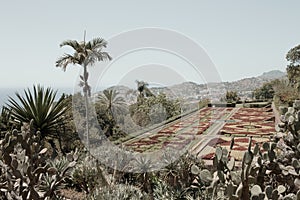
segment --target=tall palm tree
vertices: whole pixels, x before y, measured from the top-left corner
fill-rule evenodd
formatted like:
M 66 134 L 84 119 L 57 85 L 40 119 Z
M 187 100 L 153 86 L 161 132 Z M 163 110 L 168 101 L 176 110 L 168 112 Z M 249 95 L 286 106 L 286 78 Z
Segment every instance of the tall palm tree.
M 56 62 L 56 67 L 61 67 L 65 72 L 68 65 L 80 65 L 83 69 L 83 73 L 80 77 L 80 81 L 79 85 L 82 87 L 85 99 L 86 115 L 86 128 L 87 146 L 89 149 L 89 126 L 88 107 L 89 105 L 88 100 L 91 95 L 91 88 L 88 82 L 89 73 L 88 72 L 87 67 L 93 65 L 99 61 L 112 60 L 111 56 L 106 52 L 102 49 L 107 47 L 107 43 L 104 39 L 100 38 L 95 38 L 88 42 L 85 41 L 79 42 L 75 40 L 69 40 L 63 41 L 60 45 L 60 47 L 67 46 L 71 47 L 74 51 L 73 55 L 69 54 L 65 54 L 59 58 Z

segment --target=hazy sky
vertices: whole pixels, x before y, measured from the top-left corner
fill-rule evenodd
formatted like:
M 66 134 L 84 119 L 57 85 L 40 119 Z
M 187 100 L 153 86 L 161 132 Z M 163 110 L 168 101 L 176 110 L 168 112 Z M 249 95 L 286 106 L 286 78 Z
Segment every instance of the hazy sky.
M 0 38 L 1 72 L 0 87 L 27 87 L 37 83 L 53 87 L 68 86 L 73 86 L 75 79 L 79 72 L 79 67 L 71 67 L 65 72 L 55 67 L 55 61 L 66 49 L 59 49 L 60 42 L 67 39 L 74 39 L 81 40 L 83 36 L 83 31 L 87 29 L 87 40 L 98 36 L 108 39 L 121 32 L 142 27 L 155 27 L 175 30 L 191 38 L 203 47 L 215 65 L 223 81 L 231 81 L 246 77 L 256 76 L 266 71 L 277 69 L 284 71 L 286 67 L 285 55 L 289 49 L 300 43 L 300 28 L 298 24 L 300 17 L 300 1 L 265 0 L 241 1 L 202 1 L 196 0 L 192 1 L 158 0 L 144 1 L 138 0 L 132 1 L 128 0 L 124 1 L 60 1 L 62 0 L 40 1 L 35 1 L 3 1 L 0 10 L 0 19 L 1 31 Z

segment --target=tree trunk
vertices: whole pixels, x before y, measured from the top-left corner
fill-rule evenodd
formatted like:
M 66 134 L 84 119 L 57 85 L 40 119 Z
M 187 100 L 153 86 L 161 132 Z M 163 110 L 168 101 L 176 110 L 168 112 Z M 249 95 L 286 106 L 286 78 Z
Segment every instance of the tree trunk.
M 90 145 L 89 138 L 89 100 L 88 102 L 89 98 L 88 99 L 90 92 L 88 91 L 89 89 L 88 80 L 88 76 L 87 67 L 86 65 L 82 66 L 84 67 L 84 75 L 83 73 L 84 81 L 83 91 L 84 93 L 85 101 L 86 115 L 85 113 L 86 121 L 86 141 L 87 149 L 89 150 Z
M 86 113 L 86 117 L 85 115 L 86 119 L 86 143 L 88 151 L 89 149 L 89 111 L 88 106 L 89 106 L 87 93 L 86 92 L 84 93 L 85 99 L 85 103 Z

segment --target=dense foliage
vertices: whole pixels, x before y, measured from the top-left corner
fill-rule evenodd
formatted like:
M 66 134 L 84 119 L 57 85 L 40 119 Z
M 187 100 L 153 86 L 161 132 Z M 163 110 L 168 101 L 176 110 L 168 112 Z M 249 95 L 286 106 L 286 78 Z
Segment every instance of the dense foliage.
M 130 113 L 131 116 L 136 124 L 143 127 L 155 124 L 160 123 L 172 117 L 178 116 L 181 112 L 180 107 L 180 102 L 177 100 L 172 100 L 168 99 L 166 95 L 162 93 L 157 96 L 149 96 L 148 98 L 144 98 L 136 103 L 131 105 L 129 109 Z
M 289 61 L 289 65 L 287 67 L 287 74 L 290 85 L 295 88 L 299 91 L 300 89 L 300 51 L 300 45 L 299 45 L 289 50 L 289 51 L 286 56 L 287 61 Z
M 236 91 L 227 91 L 225 97 L 225 101 L 231 103 L 231 102 L 235 102 L 239 100 L 240 99 Z
M 260 99 L 264 100 L 273 99 L 274 94 L 275 92 L 273 87 L 273 83 L 271 82 L 266 82 L 268 83 L 264 83 L 262 87 L 256 89 L 253 93 L 254 98 L 256 99 Z
M 126 112 L 126 106 L 127 106 L 124 99 L 114 90 L 104 90 L 102 94 L 99 95 L 95 103 L 96 110 L 99 124 L 102 130 L 104 130 L 107 137 L 110 137 L 116 134 L 120 134 L 120 130 L 117 129 L 117 122 L 116 118 L 121 115 L 125 114 L 122 112 Z

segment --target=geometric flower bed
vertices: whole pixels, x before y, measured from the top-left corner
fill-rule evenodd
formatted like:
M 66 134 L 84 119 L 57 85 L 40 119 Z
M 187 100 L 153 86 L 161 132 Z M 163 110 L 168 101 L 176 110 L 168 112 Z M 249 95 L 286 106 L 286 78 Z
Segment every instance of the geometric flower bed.
M 225 148 L 228 150 L 230 149 L 231 139 L 233 138 L 225 136 L 221 136 L 218 138 L 211 139 L 211 140 L 205 148 L 200 152 L 199 157 L 200 157 L 204 160 L 212 160 L 212 159 L 215 154 L 215 148 L 218 146 L 222 146 L 220 147 Z M 244 151 L 248 149 L 249 139 L 249 137 L 235 137 L 234 140 L 234 144 L 230 155 L 234 157 L 237 161 L 241 161 L 243 158 Z M 270 141 L 269 138 L 265 137 L 252 137 L 252 143 L 251 141 L 252 148 L 256 143 L 261 147 L 264 142 L 266 142 Z
M 249 141 L 249 136 L 252 136 L 252 141 L 251 145 L 254 146 L 257 142 L 260 147 L 263 142 L 267 142 L 270 141 L 270 136 L 274 134 L 275 132 L 274 114 L 270 108 L 238 108 L 238 110 L 230 117 L 222 128 L 219 133 L 220 134 L 218 138 L 211 139 L 208 144 L 199 155 L 202 159 L 207 160 L 211 160 L 214 155 L 216 146 L 220 146 L 226 148 L 229 150 L 231 142 L 232 136 L 234 136 L 234 145 L 231 154 L 237 161 L 241 161 L 245 150 L 247 150 Z
M 149 135 L 149 133 L 144 137 L 139 137 L 130 141 L 125 143 L 124 145 L 136 152 L 155 151 L 163 148 L 167 148 L 182 149 L 191 143 L 198 136 L 204 134 L 207 129 L 211 126 L 212 121 L 219 119 L 230 112 L 233 108 L 216 108 L 206 107 L 183 119 L 179 119 L 178 121 L 174 122 L 158 131 Z
M 248 147 L 248 136 L 253 136 L 252 145 L 269 140 L 269 136 L 275 133 L 274 122 L 274 116 L 272 110 L 265 108 L 236 108 L 237 111 L 228 119 L 227 119 L 225 124 L 221 129 L 219 133 L 220 134 L 218 138 L 212 139 L 200 154 L 205 159 L 211 159 L 211 156 L 214 154 L 216 146 L 221 146 L 229 149 L 232 136 L 235 136 L 235 141 L 231 155 L 235 157 L 237 160 L 241 159 L 243 151 Z M 171 123 L 155 133 L 147 133 L 145 137 L 140 136 L 125 143 L 124 145 L 136 152 L 147 152 L 159 150 L 163 148 L 183 149 L 193 141 L 198 138 L 198 136 L 206 133 L 206 131 L 214 121 L 219 120 L 223 117 L 228 115 L 232 110 L 234 108 L 215 108 L 207 107 L 189 116 Z
M 228 120 L 233 122 L 227 122 L 223 127 L 220 132 L 222 134 L 234 135 L 257 136 L 267 136 L 275 133 L 274 122 L 274 116 L 273 112 L 270 112 L 270 109 L 262 108 L 239 108 L 237 112 Z

